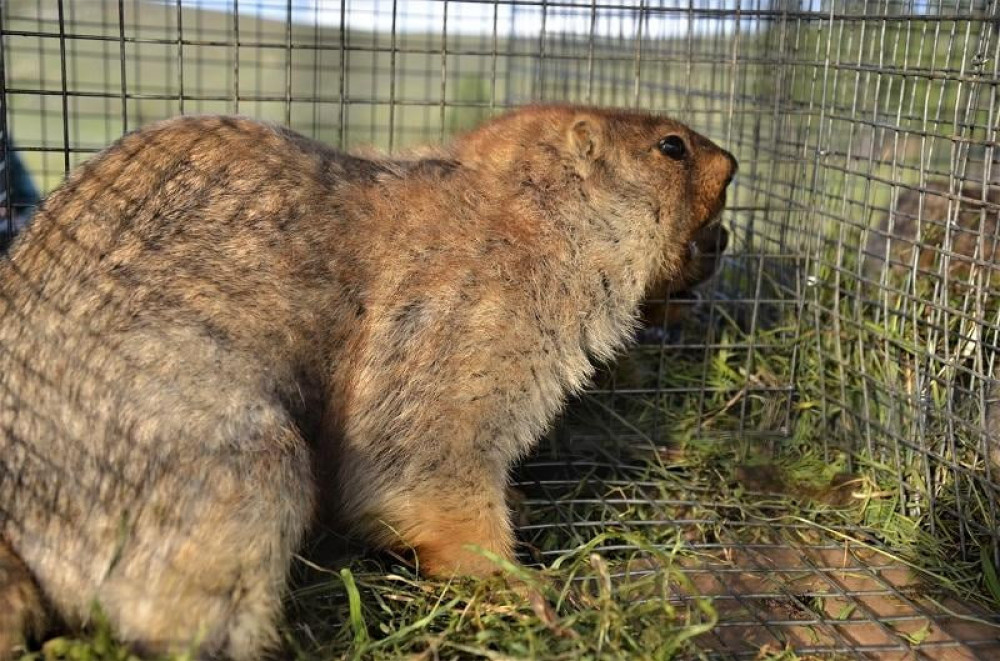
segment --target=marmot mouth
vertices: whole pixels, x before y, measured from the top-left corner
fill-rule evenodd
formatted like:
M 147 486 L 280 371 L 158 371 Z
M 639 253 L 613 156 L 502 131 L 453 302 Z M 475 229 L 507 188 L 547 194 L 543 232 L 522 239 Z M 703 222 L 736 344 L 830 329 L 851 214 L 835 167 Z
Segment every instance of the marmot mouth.
M 694 258 L 702 255 L 715 255 L 723 253 L 728 245 L 729 233 L 721 223 L 721 210 L 715 214 L 695 232 L 688 245 L 690 256 Z
M 698 226 L 698 232 L 704 228 L 719 222 L 722 213 L 725 208 L 727 197 L 724 190 L 718 197 L 711 201 L 703 200 L 697 205 L 695 214 L 696 218 L 705 212 L 704 220 Z
M 719 222 L 722 213 L 726 206 L 727 198 L 726 189 L 723 189 L 717 200 L 716 207 L 710 215 L 707 224 L 711 224 L 715 222 Z

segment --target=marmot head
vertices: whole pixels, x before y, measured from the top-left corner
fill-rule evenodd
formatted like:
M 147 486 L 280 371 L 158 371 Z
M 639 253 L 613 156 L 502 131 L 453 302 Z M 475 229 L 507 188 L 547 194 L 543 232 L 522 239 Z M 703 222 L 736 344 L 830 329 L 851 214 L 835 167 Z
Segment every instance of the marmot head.
M 663 248 L 663 272 L 667 278 L 682 277 L 689 245 L 706 225 L 715 220 L 725 203 L 725 191 L 738 167 L 734 156 L 676 120 L 644 112 L 569 106 L 531 106 L 507 113 L 457 141 L 454 156 L 465 165 L 488 172 L 493 180 L 511 183 L 549 210 L 567 216 L 594 216 L 621 229 L 622 233 L 637 232 L 656 236 Z

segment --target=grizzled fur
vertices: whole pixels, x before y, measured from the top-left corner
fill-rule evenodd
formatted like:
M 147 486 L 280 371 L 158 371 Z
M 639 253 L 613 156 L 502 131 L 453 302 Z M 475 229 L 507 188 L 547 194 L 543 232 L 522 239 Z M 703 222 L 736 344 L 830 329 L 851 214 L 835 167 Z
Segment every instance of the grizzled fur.
M 608 359 L 631 333 L 642 296 L 651 283 L 687 280 L 688 244 L 718 215 L 736 163 L 729 154 L 675 121 L 645 114 L 572 107 L 531 107 L 502 116 L 429 156 L 397 161 L 339 153 L 285 129 L 238 118 L 203 117 L 169 120 L 129 135 L 76 171 L 45 203 L 0 270 L 0 641 L 2 656 L 26 629 L 39 630 L 42 605 L 71 625 L 85 620 L 97 603 L 121 638 L 155 653 L 195 645 L 205 654 L 256 659 L 273 641 L 290 558 L 319 511 L 337 517 L 378 544 L 413 548 L 429 575 L 488 574 L 494 567 L 468 543 L 511 559 L 513 536 L 504 494 L 509 467 L 532 447 L 565 402 L 592 375 L 591 359 Z M 677 161 L 657 151 L 657 142 L 666 135 L 680 135 L 689 153 Z

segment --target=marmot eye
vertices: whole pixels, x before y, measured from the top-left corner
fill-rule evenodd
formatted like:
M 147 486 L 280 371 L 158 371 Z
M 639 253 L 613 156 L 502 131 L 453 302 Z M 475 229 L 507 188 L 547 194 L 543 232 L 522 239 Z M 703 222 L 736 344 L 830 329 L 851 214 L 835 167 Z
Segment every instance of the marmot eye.
M 661 139 L 658 144 L 659 151 L 663 154 L 673 159 L 678 160 L 683 159 L 687 152 L 686 145 L 682 138 L 676 135 L 671 135 Z

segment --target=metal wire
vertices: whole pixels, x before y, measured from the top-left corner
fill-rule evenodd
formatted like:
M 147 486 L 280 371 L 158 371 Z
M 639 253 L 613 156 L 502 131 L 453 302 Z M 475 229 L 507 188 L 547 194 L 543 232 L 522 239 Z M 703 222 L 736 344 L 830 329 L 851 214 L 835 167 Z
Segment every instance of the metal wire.
M 696 480 L 665 492 L 649 470 L 684 474 L 661 455 L 692 439 L 737 448 L 734 455 L 775 454 L 808 443 L 824 458 L 846 457 L 845 470 L 889 486 L 877 495 L 882 514 L 906 517 L 949 552 L 957 564 L 1000 560 L 1000 451 L 1000 422 L 995 423 L 1000 315 L 993 240 L 1000 240 L 1000 7 L 997 0 L 720 0 L 556 1 L 478 0 L 419 3 L 283 0 L 106 2 L 82 12 L 74 3 L 8 0 L 0 13 L 0 155 L 6 164 L 13 143 L 42 189 L 51 190 L 73 166 L 128 130 L 177 113 L 239 112 L 281 123 L 343 149 L 365 144 L 391 150 L 447 138 L 502 109 L 541 100 L 648 108 L 677 116 L 736 153 L 742 166 L 725 216 L 734 239 L 721 271 L 694 299 L 672 301 L 687 317 L 631 353 L 622 369 L 606 371 L 516 477 L 531 515 L 521 528 L 530 561 L 552 559 L 606 529 L 662 531 L 703 561 L 682 567 L 692 585 L 671 596 L 679 602 L 707 595 L 723 618 L 703 644 L 723 658 L 754 658 L 762 648 L 794 642 L 800 654 L 838 653 L 851 659 L 910 652 L 920 659 L 950 652 L 980 659 L 999 654 L 996 633 L 978 621 L 998 616 L 950 595 L 936 600 L 915 592 L 905 564 L 874 551 L 901 552 L 878 526 L 817 524 L 758 498 L 747 516 Z M 3 231 L 12 232 L 17 203 L 8 193 Z M 936 632 L 916 648 L 911 635 L 926 625 Z M 934 584 L 933 571 L 917 568 L 923 585 Z M 973 603 L 981 584 L 961 596 Z M 0 185 L 13 187 L 8 168 Z

